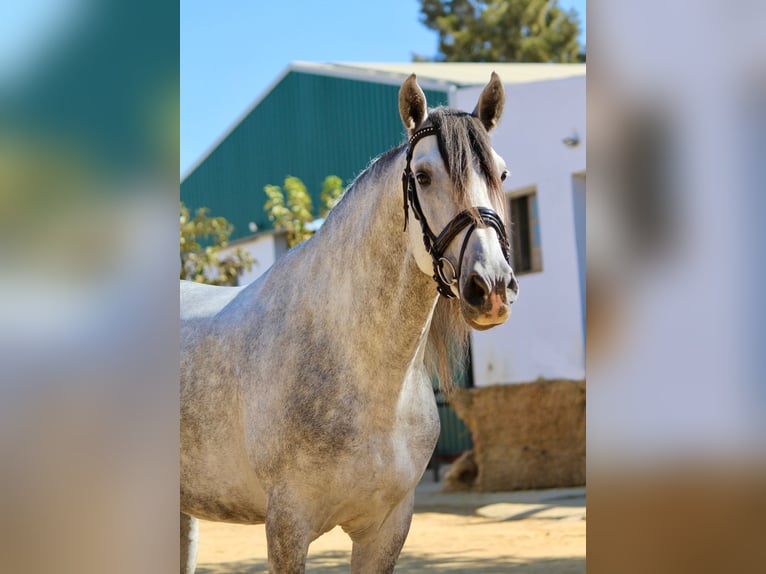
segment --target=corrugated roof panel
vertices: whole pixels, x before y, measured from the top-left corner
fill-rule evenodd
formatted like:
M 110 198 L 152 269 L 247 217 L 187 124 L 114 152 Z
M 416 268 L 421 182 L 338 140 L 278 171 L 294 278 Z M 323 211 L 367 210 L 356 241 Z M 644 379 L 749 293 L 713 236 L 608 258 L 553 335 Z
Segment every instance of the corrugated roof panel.
M 292 67 L 306 71 L 359 78 L 368 77 L 372 79 L 400 82 L 411 73 L 415 73 L 420 81 L 438 82 L 459 87 L 487 84 L 492 71 L 497 72 L 504 84 L 529 83 L 586 75 L 586 64 L 520 63 L 417 62 L 405 63 L 363 63 L 355 62 L 323 64 L 319 63 L 297 62 Z

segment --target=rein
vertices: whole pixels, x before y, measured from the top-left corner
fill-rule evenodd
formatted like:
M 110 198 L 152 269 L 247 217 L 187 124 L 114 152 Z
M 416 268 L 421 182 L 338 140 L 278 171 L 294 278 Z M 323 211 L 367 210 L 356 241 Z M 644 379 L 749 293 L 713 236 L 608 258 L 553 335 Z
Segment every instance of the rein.
M 448 299 L 457 298 L 451 287 L 457 284 L 460 275 L 464 253 L 469 240 L 478 223 L 474 214 L 477 213 L 483 226 L 492 228 L 496 231 L 502 252 L 506 260 L 510 265 L 510 248 L 505 226 L 500 216 L 492 209 L 485 207 L 476 207 L 458 213 L 444 228 L 438 236 L 433 233 L 421 208 L 411 167 L 411 162 L 415 144 L 421 139 L 439 133 L 435 127 L 430 126 L 415 132 L 409 140 L 406 156 L 406 166 L 402 176 L 404 219 L 404 230 L 407 230 L 408 210 L 410 206 L 416 219 L 420 222 L 425 249 L 431 255 L 434 272 L 433 279 L 437 284 L 437 292 Z M 447 249 L 460 232 L 468 228 L 461 247 L 456 269 L 454 265 L 446 256 Z

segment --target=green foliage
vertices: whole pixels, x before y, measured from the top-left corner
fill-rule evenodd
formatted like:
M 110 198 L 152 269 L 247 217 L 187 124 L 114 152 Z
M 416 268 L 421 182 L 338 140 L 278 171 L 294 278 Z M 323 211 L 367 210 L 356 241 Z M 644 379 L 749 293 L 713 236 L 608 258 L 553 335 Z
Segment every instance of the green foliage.
M 268 198 L 265 207 L 270 220 L 274 223 L 276 229 L 286 231 L 288 247 L 292 247 L 311 237 L 314 232 L 310 227 L 311 223 L 318 218 L 324 218 L 337 202 L 343 192 L 342 181 L 339 177 L 331 175 L 325 178 L 320 195 L 321 205 L 319 211 L 315 214 L 310 194 L 300 178 L 290 176 L 285 179 L 283 187 L 272 185 L 265 186 L 264 191 Z
M 583 62 L 585 58 L 584 50 L 578 40 L 580 25 L 578 14 L 574 9 L 566 12 L 559 7 L 558 0 L 421 0 L 421 21 L 425 26 L 439 33 L 439 51 L 435 59 L 439 61 L 464 62 L 551 62 L 564 63 Z M 415 60 L 423 61 L 423 56 L 415 55 Z
M 181 265 L 180 278 L 213 285 L 236 285 L 238 277 L 246 270 L 250 271 L 255 261 L 249 253 L 239 248 L 225 257 L 221 257 L 221 250 L 227 247 L 233 227 L 224 217 L 209 217 L 207 208 L 198 208 L 195 217 L 191 218 L 188 208 L 181 201 L 180 208 L 180 249 Z M 203 247 L 199 240 L 209 239 L 209 244 Z

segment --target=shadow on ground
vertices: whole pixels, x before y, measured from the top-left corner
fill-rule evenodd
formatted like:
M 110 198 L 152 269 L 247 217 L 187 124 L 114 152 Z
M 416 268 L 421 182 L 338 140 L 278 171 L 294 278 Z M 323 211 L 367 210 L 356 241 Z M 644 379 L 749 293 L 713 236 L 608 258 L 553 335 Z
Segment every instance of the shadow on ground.
M 449 492 L 442 492 L 440 484 L 422 483 L 416 491 L 414 513 L 439 513 L 463 516 L 476 516 L 480 508 L 501 504 L 520 504 L 520 512 L 508 514 L 503 520 L 520 520 L 526 518 L 534 518 L 543 511 L 557 508 L 586 509 L 585 489 L 581 487 L 542 490 L 488 493 L 467 491 Z
M 586 570 L 585 565 L 585 558 L 519 560 L 509 556 L 497 557 L 486 559 L 471 557 L 462 557 L 446 551 L 438 555 L 431 554 L 425 555 L 402 554 L 394 572 L 411 574 L 424 572 L 486 574 L 516 573 L 521 574 L 584 574 Z M 309 574 L 347 574 L 349 570 L 350 553 L 344 552 L 330 551 L 309 556 L 306 569 Z M 268 571 L 268 566 L 265 560 L 256 559 L 218 564 L 211 567 L 198 566 L 196 574 L 261 574 Z

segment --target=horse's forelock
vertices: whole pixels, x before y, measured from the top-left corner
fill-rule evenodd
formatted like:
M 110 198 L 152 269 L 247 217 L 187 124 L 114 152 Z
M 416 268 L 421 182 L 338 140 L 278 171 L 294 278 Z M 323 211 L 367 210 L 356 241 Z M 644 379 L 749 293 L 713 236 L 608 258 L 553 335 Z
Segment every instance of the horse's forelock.
M 480 174 L 486 182 L 492 207 L 505 221 L 505 204 L 501 181 L 496 167 L 489 135 L 479 119 L 468 113 L 447 108 L 436 108 L 429 113 L 428 120 L 437 130 L 437 139 L 440 152 L 452 184 L 453 199 L 459 208 L 471 210 L 472 206 L 467 191 L 467 187 L 473 165 L 477 166 Z

